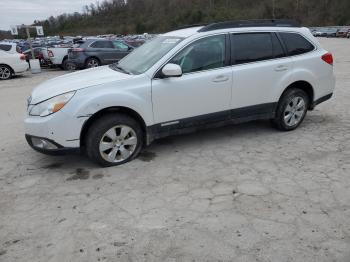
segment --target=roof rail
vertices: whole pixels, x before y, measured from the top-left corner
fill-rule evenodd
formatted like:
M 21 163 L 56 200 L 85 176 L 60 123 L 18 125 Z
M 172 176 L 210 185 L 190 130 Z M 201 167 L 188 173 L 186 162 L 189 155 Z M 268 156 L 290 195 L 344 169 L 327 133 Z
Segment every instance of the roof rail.
M 214 23 L 207 25 L 202 28 L 197 32 L 206 32 L 221 29 L 237 28 L 248 27 L 301 27 L 300 23 L 294 20 L 282 19 L 261 19 L 259 20 L 248 20 L 230 21 Z
M 199 24 L 187 25 L 181 26 L 173 30 L 178 30 L 190 28 L 203 26 L 207 26 L 210 24 L 206 23 L 202 23 L 204 24 Z

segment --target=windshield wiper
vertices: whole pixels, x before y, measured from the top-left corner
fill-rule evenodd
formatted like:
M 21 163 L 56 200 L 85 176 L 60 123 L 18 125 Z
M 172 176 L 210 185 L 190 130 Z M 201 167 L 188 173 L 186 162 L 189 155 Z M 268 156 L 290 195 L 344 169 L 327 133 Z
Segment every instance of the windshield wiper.
M 118 63 L 115 63 L 110 65 L 111 68 L 127 74 L 131 74 L 131 73 L 125 70 L 125 69 L 118 65 Z

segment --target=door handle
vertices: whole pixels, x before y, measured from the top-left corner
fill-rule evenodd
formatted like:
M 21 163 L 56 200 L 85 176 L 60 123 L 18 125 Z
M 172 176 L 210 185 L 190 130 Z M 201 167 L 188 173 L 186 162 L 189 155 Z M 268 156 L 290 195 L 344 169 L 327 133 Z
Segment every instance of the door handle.
M 229 80 L 229 77 L 228 77 L 224 75 L 220 75 L 216 77 L 213 79 L 213 82 L 217 83 L 221 82 L 225 82 Z
M 288 70 L 288 67 L 284 65 L 280 65 L 276 67 L 275 70 L 277 72 L 285 71 Z

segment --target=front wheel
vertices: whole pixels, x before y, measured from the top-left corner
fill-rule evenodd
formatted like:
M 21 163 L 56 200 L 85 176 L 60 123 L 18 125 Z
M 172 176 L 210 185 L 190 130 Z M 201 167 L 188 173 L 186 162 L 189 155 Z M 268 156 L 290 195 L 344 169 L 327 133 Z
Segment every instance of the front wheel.
M 141 128 L 137 121 L 126 115 L 118 113 L 104 116 L 95 122 L 89 129 L 86 139 L 86 150 L 89 157 L 94 161 L 105 167 L 121 165 L 134 159 L 139 153 L 143 144 L 143 133 Z
M 302 90 L 297 88 L 293 88 L 286 91 L 281 98 L 277 108 L 276 115 L 275 119 L 271 120 L 276 128 L 283 131 L 290 131 L 296 129 L 303 121 L 307 113 L 308 108 L 310 103 L 308 95 Z

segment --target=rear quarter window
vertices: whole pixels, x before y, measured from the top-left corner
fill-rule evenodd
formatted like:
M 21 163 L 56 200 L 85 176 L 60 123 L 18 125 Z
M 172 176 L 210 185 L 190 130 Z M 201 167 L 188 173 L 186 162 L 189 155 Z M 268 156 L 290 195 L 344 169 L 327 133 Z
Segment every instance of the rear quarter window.
M 0 49 L 6 51 L 10 51 L 12 47 L 11 45 L 1 44 L 0 45 Z
M 314 50 L 315 48 L 313 44 L 312 44 L 302 36 L 296 33 L 279 33 L 286 47 L 288 55 L 291 56 L 298 55 L 310 52 Z

